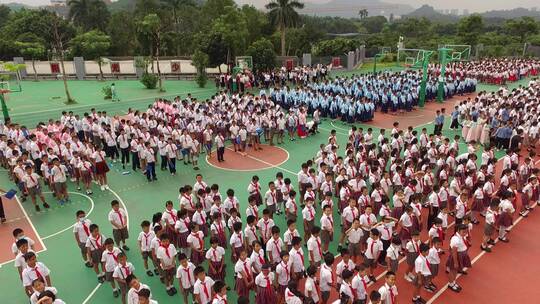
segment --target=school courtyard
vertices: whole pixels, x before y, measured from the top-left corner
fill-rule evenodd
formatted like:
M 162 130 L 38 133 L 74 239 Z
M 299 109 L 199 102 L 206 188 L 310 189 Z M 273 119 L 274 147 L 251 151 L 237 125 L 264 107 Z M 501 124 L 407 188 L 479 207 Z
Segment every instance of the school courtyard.
M 28 301 L 16 270 L 10 248 L 13 241 L 11 231 L 17 227 L 23 228 L 27 236 L 35 240 L 38 259 L 51 269 L 51 279 L 65 303 L 120 303 L 120 298 L 113 298 L 110 285 L 98 283 L 94 272 L 84 265 L 72 232 L 76 210 L 84 210 L 91 221 L 98 224 L 106 237 L 111 237 L 111 227 L 107 219 L 111 200 L 117 199 L 128 214 L 129 222 L 128 260 L 135 266 L 135 273 L 143 283 L 151 287 L 153 298 L 162 303 L 180 303 L 183 299 L 178 295 L 168 296 L 158 277 L 146 277 L 136 240 L 142 220 L 150 220 L 153 214 L 164 210 L 165 201 L 172 200 L 178 209 L 178 191 L 181 186 L 195 184 L 195 174 L 200 173 L 208 185 L 217 183 L 223 196 L 228 188 L 235 189 L 243 218 L 247 204 L 247 187 L 253 175 L 259 176 L 263 192 L 267 190 L 267 183 L 274 180 L 277 171 L 291 179 L 296 188 L 296 176 L 302 163 L 314 157 L 321 143 L 326 143 L 330 130 L 336 129 L 342 156 L 350 125 L 325 119 L 320 126 L 318 134 L 294 141 L 285 140 L 285 144 L 273 146 L 264 145 L 263 150 L 242 156 L 229 149 L 225 153 L 225 162 L 219 164 L 202 154 L 198 172 L 178 162 L 176 177 L 157 169 L 158 182 L 148 183 L 140 172 L 124 174 L 120 164 L 110 164 L 109 182 L 110 190 L 100 191 L 98 186 L 94 185 L 94 195 L 86 195 L 68 182 L 71 202 L 60 207 L 49 192 L 45 195 L 52 208 L 37 213 L 30 202 L 22 202 L 18 199 L 4 200 L 8 222 L 0 225 L 1 244 L 0 253 L 0 293 L 6 303 L 24 303 Z M 437 292 L 429 294 L 423 291 L 423 296 L 430 303 L 478 303 L 489 299 L 491 303 L 518 303 L 540 298 L 540 288 L 519 289 L 520 286 L 529 285 L 536 280 L 538 268 L 533 265 L 540 246 L 535 237 L 540 225 L 540 211 L 533 211 L 526 221 L 514 220 L 511 244 L 497 244 L 497 250 L 488 254 L 480 250 L 481 229 L 473 229 L 473 245 L 469 252 L 474 265 L 470 275 L 458 278 L 461 286 L 466 286 L 459 295 L 445 289 L 446 277 L 443 270 L 434 283 L 440 288 Z M 201 100 L 208 98 L 217 91 L 211 82 L 202 90 L 192 81 L 165 81 L 166 93 L 146 89 L 137 81 L 114 81 L 121 101 L 117 102 L 103 99 L 101 88 L 113 81 L 69 81 L 70 90 L 77 104 L 67 106 L 63 102 L 63 85 L 61 81 L 24 81 L 22 93 L 11 93 L 7 102 L 12 120 L 33 129 L 38 122 L 59 118 L 61 111 L 71 111 L 81 114 L 93 108 L 99 111 L 107 111 L 108 115 L 124 115 L 128 108 L 143 110 L 157 97 L 171 98 L 178 95 L 184 97 L 189 93 Z M 400 122 L 400 128 L 404 129 L 411 125 L 418 131 L 425 127 L 432 131 L 435 110 L 445 107 L 448 114 L 461 97 L 457 97 L 443 104 L 429 102 L 426 107 L 401 116 L 383 115 L 377 112 L 371 124 L 354 124 L 365 129 L 373 128 L 373 134 L 379 134 L 380 127 L 389 128 L 394 121 Z M 412 285 L 403 280 L 402 266 L 397 277 L 401 303 L 412 295 Z M 226 283 L 234 290 L 234 279 L 229 247 L 226 257 Z M 376 274 L 377 282 L 370 285 L 370 291 L 383 285 L 384 270 L 379 266 Z M 15 188 L 4 171 L 0 176 L 1 189 Z M 286 228 L 285 217 L 277 215 L 273 218 L 283 233 Z M 452 138 L 457 132 L 448 129 L 450 121 L 446 119 L 443 134 Z M 338 228 L 329 251 L 337 255 Z M 497 90 L 497 86 L 479 85 L 476 91 Z M 228 295 L 228 303 L 235 303 L 237 296 L 232 290 Z M 526 79 L 509 85 L 513 87 L 528 83 Z M 298 231 L 303 235 L 303 228 L 299 217 Z M 316 224 L 320 218 L 321 210 L 317 208 Z M 421 240 L 427 239 L 425 228 Z M 335 208 L 334 219 L 340 219 Z M 466 149 L 466 144 L 462 143 L 461 149 Z M 503 157 L 501 150 L 496 156 Z

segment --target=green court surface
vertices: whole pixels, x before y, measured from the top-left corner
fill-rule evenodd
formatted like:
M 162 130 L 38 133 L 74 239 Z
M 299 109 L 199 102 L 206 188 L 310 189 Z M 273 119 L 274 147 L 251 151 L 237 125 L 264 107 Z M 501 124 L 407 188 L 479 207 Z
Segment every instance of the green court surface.
M 302 140 L 288 141 L 280 146 L 288 151 L 289 159 L 278 167 L 250 172 L 233 171 L 217 169 L 205 162 L 203 154 L 200 160 L 200 171 L 195 171 L 189 166 L 178 163 L 178 174 L 174 176 L 158 169 L 158 182 L 149 183 L 139 172 L 123 176 L 117 164 L 111 164 L 112 169 L 108 176 L 111 190 L 102 192 L 94 185 L 94 194 L 90 196 L 80 194 L 72 184 L 68 183 L 71 192 L 72 202 L 64 206 L 57 205 L 50 194 L 45 195 L 53 207 L 49 211 L 36 213 L 28 202 L 22 204 L 48 249 L 39 254 L 39 259 L 51 269 L 52 284 L 59 290 L 58 296 L 68 303 L 120 303 L 119 299 L 113 299 L 110 284 L 98 285 L 94 271 L 84 266 L 74 239 L 71 227 L 75 220 L 75 212 L 80 209 L 85 210 L 92 222 L 99 224 L 106 237 L 112 236 L 111 227 L 107 220 L 111 200 L 116 199 L 123 201 L 129 215 L 130 238 L 127 245 L 132 249 L 126 254 L 135 267 L 135 274 L 152 289 L 153 297 L 161 303 L 177 303 L 182 301 L 179 295 L 170 298 L 157 277 L 146 277 L 136 241 L 141 221 L 150 220 L 153 213 L 163 211 L 165 201 L 172 200 L 178 209 L 178 188 L 186 184 L 194 185 L 196 173 L 201 173 L 208 184 L 218 183 L 223 196 L 228 188 L 234 189 L 241 205 L 241 212 L 244 218 L 247 205 L 247 187 L 253 175 L 259 176 L 263 192 L 268 189 L 268 182 L 274 180 L 276 172 L 281 172 L 293 181 L 296 189 L 296 175 L 302 163 L 314 157 L 321 143 L 326 143 L 330 129 L 336 129 L 342 156 L 350 125 L 326 120 L 320 126 L 321 133 Z M 63 85 L 61 81 L 23 82 L 23 92 L 12 94 L 9 104 L 14 121 L 30 125 L 51 118 L 60 118 L 60 111 L 73 109 L 79 113 L 93 107 L 99 110 L 106 110 L 111 114 L 124 113 L 128 107 L 144 108 L 157 96 L 157 91 L 144 90 L 138 81 L 115 81 L 122 102 L 115 103 L 103 100 L 100 89 L 106 82 L 88 81 L 70 81 L 71 92 L 80 104 L 68 107 L 50 97 L 62 95 Z M 9 263 L 0 267 L 0 293 L 8 303 L 26 303 L 27 299 L 13 264 Z M 167 96 L 184 95 L 190 92 L 204 99 L 215 92 L 213 84 L 203 91 L 190 82 L 166 81 Z M 234 288 L 233 267 L 230 261 L 230 250 L 226 251 L 227 284 Z M 0 176 L 2 188 L 14 187 L 4 172 Z M 329 251 L 336 254 L 339 232 L 336 226 L 336 234 Z M 286 228 L 284 215 L 274 219 L 283 232 Z M 228 293 L 229 303 L 236 303 L 236 293 L 232 291 Z M 455 133 L 445 128 L 444 134 L 452 138 Z M 417 126 L 417 131 L 426 126 L 432 132 L 431 123 L 423 126 Z M 480 86 L 480 90 L 497 88 L 492 86 Z M 317 211 L 317 224 L 321 214 L 320 207 Z M 303 227 L 299 223 L 298 230 L 303 234 Z M 335 210 L 334 219 L 340 218 Z M 370 126 L 356 124 L 366 129 Z M 232 152 L 227 150 L 225 159 Z M 376 127 L 373 134 L 379 134 Z

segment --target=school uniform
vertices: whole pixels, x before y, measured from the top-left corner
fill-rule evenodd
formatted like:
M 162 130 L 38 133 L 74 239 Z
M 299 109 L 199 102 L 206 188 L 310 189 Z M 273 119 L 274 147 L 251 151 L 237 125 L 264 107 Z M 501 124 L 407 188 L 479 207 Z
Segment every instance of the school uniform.
M 261 272 L 255 277 L 256 295 L 255 299 L 257 304 L 275 304 L 276 300 L 275 293 L 273 286 L 274 278 L 275 277 L 273 272 L 269 272 L 267 276 Z
M 354 262 L 350 259 L 346 262 L 342 259 L 336 266 L 335 272 L 337 276 L 336 280 L 339 285 L 342 281 L 342 276 L 341 278 L 342 273 L 344 270 L 348 270 L 352 272 L 354 271 L 356 266 Z
M 278 287 L 278 296 L 283 296 L 284 293 L 286 289 L 291 278 L 292 270 L 292 263 L 290 260 L 287 264 L 283 261 L 282 261 L 278 264 L 277 264 L 275 272 L 277 277 Z
M 129 239 L 129 234 L 127 226 L 127 215 L 124 209 L 120 208 L 117 210 L 111 210 L 108 215 L 108 221 L 114 223 L 113 228 L 113 237 L 116 244 L 118 244 L 122 241 Z
M 86 243 L 90 235 L 90 231 L 89 228 L 92 223 L 89 219 L 85 219 L 82 221 L 79 220 L 74 224 L 73 229 L 73 233 L 77 234 L 78 236 L 78 245 L 81 253 L 84 258 L 86 259 L 87 248 L 86 247 Z
M 202 231 L 199 231 L 195 232 L 191 232 L 189 236 L 187 238 L 187 242 L 190 247 L 195 249 L 191 251 L 191 262 L 197 266 L 201 264 L 204 260 L 205 258 L 204 253 L 204 235 Z M 201 249 L 203 252 L 199 252 Z
M 400 257 L 399 253 L 401 249 L 400 247 L 393 244 L 390 244 L 386 251 L 386 255 L 389 259 L 389 265 L 388 265 L 392 271 L 396 273 L 398 269 L 399 261 Z
M 195 283 L 196 277 L 195 279 L 194 273 L 195 265 L 192 263 L 188 261 L 188 265 L 185 267 L 181 265 L 177 268 L 176 274 L 176 278 L 179 279 L 180 283 L 180 287 L 182 288 L 182 293 L 185 294 L 193 293 L 193 287 Z
M 381 300 L 386 304 L 390 304 L 394 303 L 397 298 L 398 294 L 397 286 L 396 285 L 390 286 L 386 283 L 378 289 L 378 293 L 379 292 L 381 296 Z
M 306 278 L 304 289 L 304 293 L 307 299 L 311 299 L 313 302 L 311 303 L 319 303 L 319 287 L 316 281 L 311 277 L 307 277 L 309 278 Z
M 236 280 L 235 289 L 236 293 L 240 296 L 249 296 L 249 292 L 251 288 L 251 286 L 246 285 L 245 279 L 249 281 L 253 280 L 252 261 L 247 257 L 244 261 L 238 260 L 235 265 Z M 244 273 L 248 277 L 244 278 Z
M 471 267 L 471 262 L 470 258 L 467 253 L 468 248 L 463 237 L 456 233 L 450 240 L 450 250 L 456 247 L 457 251 L 458 265 L 456 265 L 452 254 L 449 254 L 446 264 L 446 267 L 450 269 L 450 270 L 459 271 L 466 267 L 468 268 Z
M 364 237 L 364 232 L 361 228 L 357 228 L 357 229 L 352 228 L 347 235 L 347 238 L 349 245 L 348 247 L 350 255 L 354 257 L 357 257 L 361 255 L 361 241 Z
M 212 279 L 216 280 L 224 280 L 225 276 L 224 259 L 225 253 L 225 249 L 219 246 L 215 248 L 211 248 L 206 251 L 205 257 L 208 263 L 212 265 L 214 269 L 208 267 L 208 274 Z M 223 265 L 223 270 L 221 271 L 218 269 Z
M 420 281 L 418 276 L 423 276 L 423 280 L 424 284 L 430 277 L 432 275 L 431 270 L 431 266 L 429 260 L 424 256 L 420 254 L 419 254 L 417 258 L 415 259 L 414 264 L 414 270 L 415 276 L 414 283 L 416 286 L 420 286 Z
M 410 240 L 406 245 L 407 254 L 406 257 L 407 264 L 412 267 L 414 266 L 416 258 L 418 257 L 420 253 L 419 248 L 421 242 L 420 240 L 416 241 Z
M 282 261 L 280 256 L 284 243 L 281 238 L 276 239 L 272 238 L 270 238 L 266 244 L 266 252 L 268 252 L 268 256 L 272 255 L 272 262 L 273 266 L 275 266 Z
M 24 287 L 28 287 L 32 286 L 32 282 L 37 279 L 40 278 L 45 282 L 45 285 L 47 285 L 46 277 L 49 276 L 50 272 L 46 265 L 41 262 L 36 262 L 35 266 L 33 267 L 28 266 L 24 269 L 23 270 L 21 275 L 22 277 L 22 283 Z
M 134 273 L 135 269 L 131 262 L 127 262 L 126 265 L 117 264 L 117 265 L 114 270 L 112 275 L 113 279 L 118 280 L 122 280 L 125 282 L 121 282 L 117 281 L 118 284 L 122 295 L 124 298 L 127 294 L 128 290 L 128 286 L 126 282 L 125 281 L 128 276 Z
M 325 214 L 323 214 L 320 219 L 321 229 L 320 237 L 323 244 L 331 244 L 329 243 L 333 241 L 333 234 L 334 224 L 331 214 L 329 217 Z
M 85 246 L 89 251 L 90 249 L 90 254 L 91 262 L 95 265 L 99 264 L 101 261 L 102 255 L 104 248 L 103 243 L 106 239 L 104 235 L 100 234 L 96 237 L 90 235 L 87 240 Z
M 156 250 L 155 254 L 160 263 L 160 266 L 163 272 L 164 277 L 174 278 L 175 270 L 175 259 L 177 254 L 177 250 L 173 244 L 169 244 L 167 247 L 160 245 Z
M 379 239 L 375 240 L 370 237 L 367 240 L 367 248 L 364 254 L 365 255 L 364 264 L 366 267 L 370 267 L 374 268 L 376 265 L 376 260 L 383 249 L 383 245 L 381 241 Z
M 351 286 L 355 292 L 355 299 L 360 300 L 364 304 L 367 299 L 368 284 L 370 283 L 370 280 L 368 276 L 361 276 L 358 272 L 353 278 L 351 284 Z
M 211 302 L 212 288 L 214 284 L 214 280 L 207 276 L 206 276 L 204 280 L 205 281 L 198 280 L 195 282 L 193 290 L 194 295 L 198 295 L 200 300 L 200 304 L 207 304 Z
M 440 259 L 439 252 L 435 247 L 431 247 L 428 252 L 427 259 L 429 263 L 429 268 L 431 272 L 431 280 L 432 280 L 438 275 L 439 271 L 439 266 L 441 261 Z
M 150 290 L 149 286 L 145 284 L 141 283 L 139 284 L 139 288 L 130 288 L 127 295 L 127 304 L 138 304 L 139 302 L 139 291 L 143 289 L 147 289 Z M 152 293 L 150 296 L 151 299 L 152 295 Z
M 320 237 L 316 237 L 312 234 L 311 236 L 307 242 L 307 247 L 310 254 L 309 255 L 309 259 L 311 263 L 318 266 L 321 262 L 323 253 L 322 252 L 321 241 Z
M 292 248 L 289 253 L 290 259 L 292 262 L 292 269 L 295 276 L 294 278 L 297 280 L 301 278 L 305 270 L 304 265 L 304 253 L 302 247 L 298 249 Z
M 118 256 L 121 252 L 120 248 L 114 247 L 111 251 L 107 250 L 104 250 L 102 254 L 101 261 L 101 262 L 105 264 L 105 280 L 109 282 L 113 282 L 113 274 L 115 269 L 118 264 Z
M 148 234 L 143 231 L 140 232 L 138 236 L 137 240 L 140 244 L 140 249 L 142 257 L 144 261 L 148 261 L 149 256 L 150 258 L 152 257 L 152 253 L 151 242 L 155 237 L 155 233 L 153 231 L 149 230 Z

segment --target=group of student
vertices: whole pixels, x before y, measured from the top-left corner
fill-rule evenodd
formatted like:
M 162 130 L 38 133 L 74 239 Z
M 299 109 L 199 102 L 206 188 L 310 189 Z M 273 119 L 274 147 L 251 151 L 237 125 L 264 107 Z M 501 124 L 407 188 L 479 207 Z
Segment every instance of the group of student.
M 286 109 L 301 106 L 305 106 L 310 114 L 318 110 L 322 117 L 339 118 L 350 123 L 357 122 L 364 122 L 372 120 L 377 110 L 383 113 L 402 113 L 413 110 L 418 104 L 420 85 L 422 76 L 420 71 L 407 70 L 399 72 L 383 72 L 376 74 L 361 74 L 348 77 L 337 77 L 332 80 L 325 80 L 314 82 L 310 82 L 303 86 L 298 86 L 292 89 L 287 86 L 283 86 L 271 88 L 268 93 L 263 89 L 260 94 L 268 94 L 273 101 Z M 474 92 L 476 88 L 476 82 L 473 78 L 463 77 L 457 77 L 453 78 L 449 76 L 444 85 L 444 98 L 448 99 L 456 95 L 461 95 Z M 426 92 L 426 100 L 432 100 L 437 96 L 438 88 L 437 78 L 430 76 L 427 83 Z
M 538 139 L 540 124 L 538 116 L 538 94 L 540 94 L 540 81 L 536 79 L 531 79 L 527 86 L 521 86 L 512 90 L 502 88 L 495 92 L 481 92 L 474 98 L 468 98 L 457 105 L 451 115 L 452 121 L 451 128 L 457 130 L 461 124 L 462 138 L 469 143 L 487 145 L 492 144 L 499 149 L 515 149 L 521 141 L 526 147 L 534 146 Z
M 514 82 L 527 77 L 533 77 L 537 76 L 540 69 L 540 61 L 532 58 L 486 58 L 486 59 L 471 61 L 457 61 L 446 64 L 446 73 L 453 76 L 468 77 L 474 78 L 481 82 L 496 85 L 504 85 L 509 82 Z M 441 68 L 440 64 L 431 64 L 429 67 L 430 73 L 437 76 L 441 74 Z
M 452 140 L 441 135 L 429 134 L 425 128 L 419 134 L 410 127 L 402 131 L 397 121 L 387 137 L 384 129 L 376 137 L 371 129 L 351 128 L 347 143 L 340 148 L 335 131 L 332 131 L 316 156 L 302 164 L 295 183 L 279 171 L 264 193 L 258 177 L 254 176 L 247 186 L 248 206 L 244 209 L 231 188 L 222 195 L 218 184 L 209 185 L 199 173 L 193 185 L 181 186 L 177 204 L 167 200 L 163 210 L 142 223 L 137 240 L 146 276 L 159 276 L 169 296 L 174 296 L 179 290 L 186 304 L 191 295 L 198 304 L 227 304 L 227 286 L 223 279 L 235 275 L 234 288 L 242 303 L 248 301 L 250 294 L 255 293 L 257 303 L 328 303 L 332 289 L 336 289 L 340 298 L 338 303 L 397 303 L 396 273 L 399 267 L 406 267 L 405 279 L 413 284 L 413 303 L 425 303 L 420 291 L 434 292 L 438 287 L 432 284 L 440 269 L 448 270 L 448 289 L 458 292 L 463 288 L 456 283 L 456 275 L 471 267 L 468 251 L 472 243 L 471 231 L 481 215 L 485 216 L 482 250 L 490 252 L 496 240 L 508 242 L 508 230 L 517 207 L 517 197 L 521 196 L 520 215 L 525 216 L 539 201 L 538 171 L 531 161 L 532 154 L 522 162 L 517 152 L 509 150 L 503 160 L 502 177 L 495 176 L 494 150 L 486 148 L 478 165 L 475 145 L 469 144 L 466 151 L 459 151 L 459 135 Z M 149 288 L 138 280 L 128 259 L 126 241 L 129 237 L 126 214 L 117 201 L 112 201 L 108 219 L 112 227 L 112 238 L 107 238 L 83 211 L 78 211 L 74 231 L 84 264 L 93 268 L 99 282 L 110 281 L 114 296 L 121 296 L 123 303 L 148 303 Z M 52 285 L 46 265 L 35 261 L 35 254 L 29 252 L 31 241 L 17 233 L 17 253 L 23 284 L 28 295 L 41 294 Z M 375 272 L 380 267 L 386 270 L 384 285 L 368 295 L 368 287 L 376 281 Z M 281 216 L 286 218 L 287 227 L 279 227 L 274 220 Z M 424 244 L 420 239 L 421 230 L 428 231 L 429 240 Z M 225 255 L 230 255 L 234 268 L 226 268 Z M 330 245 L 338 243 L 338 252 L 330 252 Z M 406 266 L 400 266 L 400 256 L 406 256 Z M 448 257 L 445 264 L 441 256 L 446 250 Z M 338 262 L 333 255 L 339 252 L 342 260 Z M 455 229 L 450 229 L 452 216 L 455 222 Z M 303 230 L 302 236 L 297 229 L 297 223 Z M 337 154 L 343 147 L 345 155 Z

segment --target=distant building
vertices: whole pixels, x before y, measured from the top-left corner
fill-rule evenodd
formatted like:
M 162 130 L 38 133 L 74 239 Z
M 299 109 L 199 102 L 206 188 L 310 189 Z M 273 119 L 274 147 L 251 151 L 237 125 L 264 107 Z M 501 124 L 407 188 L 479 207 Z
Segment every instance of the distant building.
M 537 7 L 533 7 L 532 6 L 531 11 L 535 12 L 539 9 Z
M 67 4 L 67 0 L 50 0 L 51 4 L 51 6 L 66 6 Z
M 450 12 L 451 15 L 457 16 L 459 14 L 459 10 L 457 9 L 451 9 Z
M 462 11 L 463 15 L 467 16 L 465 15 L 469 15 L 469 10 L 467 9 L 463 9 L 463 13 Z

